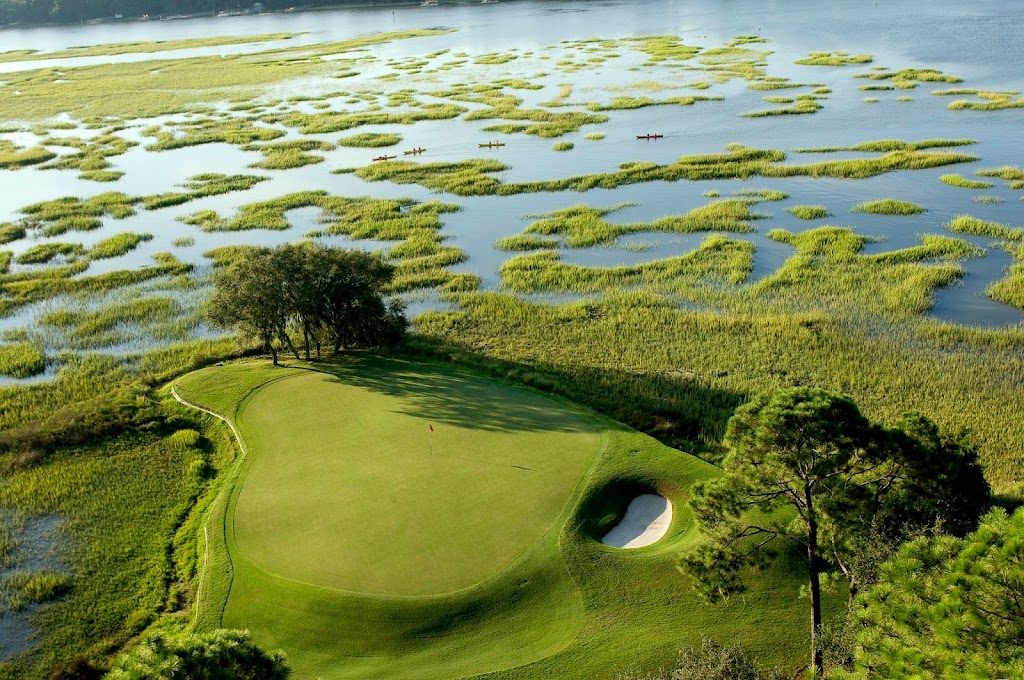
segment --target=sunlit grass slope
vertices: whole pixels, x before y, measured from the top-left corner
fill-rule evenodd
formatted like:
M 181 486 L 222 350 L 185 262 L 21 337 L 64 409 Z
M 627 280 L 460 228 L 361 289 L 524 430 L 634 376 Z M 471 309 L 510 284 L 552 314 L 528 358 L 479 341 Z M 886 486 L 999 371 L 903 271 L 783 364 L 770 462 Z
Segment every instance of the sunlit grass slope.
M 716 473 L 714 467 L 618 424 L 541 393 L 436 364 L 366 357 L 308 369 L 253 362 L 208 368 L 177 380 L 178 394 L 233 419 L 248 449 L 245 461 L 208 523 L 210 555 L 199 617 L 202 625 L 250 628 L 264 646 L 284 648 L 300 678 L 451 678 L 490 673 L 498 677 L 593 677 L 628 668 L 635 660 L 650 668 L 671 663 L 681 643 L 698 642 L 702 634 L 740 641 L 767 662 L 788 665 L 804 646 L 804 604 L 797 596 L 803 574 L 778 566 L 751 577 L 744 605 L 701 603 L 676 567 L 679 552 L 699 538 L 685 502 L 691 483 Z M 677 508 L 669 536 L 650 548 L 623 552 L 603 546 L 598 539 L 618 520 L 633 495 L 654 489 L 668 496 Z M 782 641 L 768 631 L 749 633 L 750 622 L 769 613 L 794 633 Z M 435 427 L 431 454 L 428 423 Z

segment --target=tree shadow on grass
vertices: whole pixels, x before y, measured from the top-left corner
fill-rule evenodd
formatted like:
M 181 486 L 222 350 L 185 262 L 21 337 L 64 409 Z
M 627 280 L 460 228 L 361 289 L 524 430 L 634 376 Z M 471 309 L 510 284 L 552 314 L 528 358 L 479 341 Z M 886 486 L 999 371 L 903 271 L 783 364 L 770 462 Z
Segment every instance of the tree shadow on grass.
M 384 357 L 367 352 L 352 352 L 317 364 L 315 370 L 331 373 L 340 383 L 358 386 L 401 399 L 405 406 L 403 413 L 439 424 L 495 431 L 548 432 L 589 432 L 592 426 L 578 413 L 537 393 L 546 392 L 566 397 L 672 445 L 717 463 L 721 441 L 728 419 L 745 398 L 743 394 L 711 387 L 690 375 L 630 372 L 574 365 L 531 365 L 495 359 L 419 338 L 405 358 Z M 423 363 L 418 357 L 440 359 L 443 363 Z M 503 382 L 481 379 L 479 372 Z M 509 384 L 534 388 L 528 390 L 512 388 Z

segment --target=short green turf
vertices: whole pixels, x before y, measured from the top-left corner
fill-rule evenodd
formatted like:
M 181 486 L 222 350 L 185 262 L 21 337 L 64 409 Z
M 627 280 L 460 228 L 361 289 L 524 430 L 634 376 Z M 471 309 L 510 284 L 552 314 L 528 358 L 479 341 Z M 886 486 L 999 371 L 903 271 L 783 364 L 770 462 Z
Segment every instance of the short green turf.
M 445 593 L 474 585 L 500 571 L 537 540 L 558 517 L 600 444 L 600 435 L 582 417 L 533 392 L 452 374 L 436 374 L 407 363 L 387 362 L 329 373 L 306 371 L 272 383 L 254 392 L 235 420 L 254 453 L 235 509 L 235 533 L 241 552 L 257 567 L 284 578 L 352 592 L 407 596 Z
M 806 603 L 797 596 L 804 572 L 786 559 L 759 573 L 746 575 L 749 592 L 734 602 L 710 605 L 700 600 L 675 565 L 680 553 L 700 538 L 685 500 L 692 483 L 717 473 L 711 465 L 562 400 L 445 365 L 359 355 L 336 362 L 276 368 L 260 360 L 207 368 L 177 380 L 178 395 L 230 417 L 237 425 L 248 452 L 237 475 L 230 475 L 210 517 L 208 565 L 196 618 L 200 627 L 249 628 L 264 647 L 285 649 L 298 678 L 454 678 L 613 677 L 638 663 L 649 670 L 672 663 L 681 644 L 698 644 L 702 634 L 742 644 L 765 662 L 794 668 L 806 645 Z M 668 535 L 653 546 L 625 552 L 601 545 L 599 538 L 618 521 L 632 496 L 652 489 L 668 497 L 676 508 Z M 845 596 L 830 598 L 829 611 L 839 611 Z M 771 617 L 771 628 L 752 625 Z M 428 424 L 435 428 L 431 454 Z

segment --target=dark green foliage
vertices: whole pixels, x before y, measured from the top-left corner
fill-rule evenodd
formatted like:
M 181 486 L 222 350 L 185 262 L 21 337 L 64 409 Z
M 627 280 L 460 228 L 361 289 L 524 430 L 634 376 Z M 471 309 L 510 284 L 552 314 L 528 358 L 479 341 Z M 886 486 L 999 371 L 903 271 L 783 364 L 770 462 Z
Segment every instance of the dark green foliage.
M 283 680 L 289 676 L 290 671 L 282 651 L 266 653 L 252 641 L 248 632 L 222 629 L 205 634 L 192 634 L 174 635 L 158 632 L 147 635 L 138 647 L 120 657 L 106 678 L 110 680 Z
M 303 243 L 253 251 L 249 257 L 233 261 L 228 267 L 219 271 L 215 279 L 215 290 L 208 305 L 208 318 L 215 327 L 236 329 L 245 337 L 255 340 L 278 361 L 275 340 L 299 356 L 290 335 L 294 331 L 302 337 L 306 360 L 310 358 L 311 345 L 319 352 L 322 342 L 328 342 L 336 351 L 343 347 L 388 345 L 398 341 L 404 333 L 406 325 L 401 306 L 384 300 L 383 292 L 394 276 L 395 268 L 380 257 L 360 251 L 328 248 L 317 244 Z
M 908 677 L 947 678 L 1018 678 L 1024 670 L 1024 528 L 1024 509 L 1010 515 L 997 509 L 985 517 L 977 531 L 963 539 L 947 536 L 912 540 L 882 566 L 879 583 L 857 598 L 852 614 L 855 634 L 853 672 L 837 674 L 841 678 L 855 679 Z
M 863 574 L 850 566 L 861 551 L 861 543 L 882 517 L 887 527 L 880 534 L 891 537 L 936 519 L 949 519 L 971 528 L 988 501 L 988 490 L 973 450 L 963 440 L 942 435 L 934 424 L 919 414 L 908 414 L 893 432 L 871 424 L 852 401 L 815 388 L 789 388 L 761 395 L 738 409 L 728 425 L 725 442 L 731 448 L 723 463 L 725 477 L 698 485 L 691 503 L 710 540 L 682 558 L 698 590 L 713 600 L 743 588 L 741 568 L 764 563 L 765 549 L 781 538 L 806 549 L 811 602 L 811 664 L 820 672 L 824 663 L 817 637 L 821 624 L 820 581 L 829 561 L 839 566 L 855 591 Z

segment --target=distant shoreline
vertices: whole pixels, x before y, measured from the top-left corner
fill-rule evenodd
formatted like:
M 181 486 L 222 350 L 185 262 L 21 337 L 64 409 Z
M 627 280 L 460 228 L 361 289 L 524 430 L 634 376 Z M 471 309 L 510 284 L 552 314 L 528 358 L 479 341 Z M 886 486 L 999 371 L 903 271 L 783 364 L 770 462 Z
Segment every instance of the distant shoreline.
M 210 18 L 225 18 L 332 11 L 343 9 L 357 9 L 424 6 L 419 0 L 381 0 L 377 2 L 363 0 L 311 6 L 299 6 L 280 9 L 273 9 L 256 12 L 249 9 L 227 9 L 178 14 L 118 16 L 95 17 L 76 21 L 63 21 L 23 23 L 0 23 L 0 31 L 42 28 L 56 28 L 76 26 L 105 25 L 176 21 Z M 497 4 L 498 0 L 440 0 L 440 2 L 429 6 L 492 4 Z M 499 0 L 507 3 L 513 0 Z

